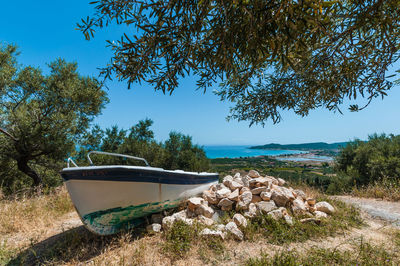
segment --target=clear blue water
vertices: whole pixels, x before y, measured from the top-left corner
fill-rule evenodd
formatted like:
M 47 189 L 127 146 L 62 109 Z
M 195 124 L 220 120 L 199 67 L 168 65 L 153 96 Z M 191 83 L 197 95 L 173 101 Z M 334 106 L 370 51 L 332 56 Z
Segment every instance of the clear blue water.
M 304 151 L 290 150 L 267 150 L 249 149 L 250 146 L 204 146 L 204 149 L 208 158 L 212 159 L 217 158 L 229 158 L 248 157 L 252 157 L 264 155 L 271 156 L 275 155 L 290 154 L 295 154 L 304 153 Z

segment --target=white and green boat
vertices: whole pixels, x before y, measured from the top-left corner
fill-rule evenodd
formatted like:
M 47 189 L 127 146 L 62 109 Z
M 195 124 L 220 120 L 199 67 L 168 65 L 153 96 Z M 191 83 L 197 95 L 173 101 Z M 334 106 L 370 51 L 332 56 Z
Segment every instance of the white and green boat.
M 185 199 L 199 194 L 213 184 L 218 182 L 219 175 L 215 173 L 206 173 L 188 172 L 180 170 L 165 170 L 161 168 L 150 167 L 145 159 L 126 155 L 93 151 L 88 154 L 88 160 L 92 166 L 78 167 L 70 157 L 68 161 L 68 167 L 63 169 L 61 173 L 75 208 L 86 227 L 91 231 L 100 235 L 107 235 L 116 233 L 122 229 L 131 228 L 138 224 L 138 219 L 153 213 L 159 212 L 165 209 L 176 207 Z M 147 166 L 132 166 L 118 165 L 94 166 L 89 156 L 93 153 L 143 160 Z M 70 168 L 70 161 L 74 166 Z

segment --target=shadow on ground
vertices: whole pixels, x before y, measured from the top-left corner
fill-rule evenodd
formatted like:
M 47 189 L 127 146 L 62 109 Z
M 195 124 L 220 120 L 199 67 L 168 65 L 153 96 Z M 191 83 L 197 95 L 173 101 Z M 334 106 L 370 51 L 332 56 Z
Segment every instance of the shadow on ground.
M 83 225 L 78 227 L 65 231 L 35 244 L 17 254 L 7 265 L 36 265 L 49 263 L 50 264 L 58 264 L 64 262 L 83 262 L 99 255 L 106 249 L 108 250 L 116 248 L 120 246 L 121 240 L 125 242 L 129 242 L 142 237 L 144 234 L 144 228 L 136 228 L 136 229 L 110 236 L 99 236 L 88 231 Z

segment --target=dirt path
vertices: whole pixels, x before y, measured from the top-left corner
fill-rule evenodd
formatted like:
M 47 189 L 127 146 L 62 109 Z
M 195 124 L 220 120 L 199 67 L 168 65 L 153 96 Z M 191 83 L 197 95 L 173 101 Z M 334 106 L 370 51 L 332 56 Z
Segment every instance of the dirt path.
M 380 219 L 388 222 L 395 226 L 400 228 L 400 202 L 392 202 L 376 199 L 364 198 L 360 198 L 349 196 L 335 196 L 335 198 L 356 206 L 367 213 L 374 218 Z

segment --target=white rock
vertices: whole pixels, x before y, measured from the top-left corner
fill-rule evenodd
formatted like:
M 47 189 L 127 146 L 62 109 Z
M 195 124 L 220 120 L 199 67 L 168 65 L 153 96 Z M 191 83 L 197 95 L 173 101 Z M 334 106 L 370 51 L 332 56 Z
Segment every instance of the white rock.
M 170 229 L 174 222 L 175 222 L 175 218 L 172 216 L 167 216 L 162 219 L 162 227 L 165 231 L 166 230 Z
M 250 191 L 250 188 L 248 187 L 244 187 L 242 188 L 241 188 L 239 193 L 241 196 L 244 192 L 249 191 Z
M 236 211 L 243 211 L 247 210 L 249 205 L 244 203 L 243 201 L 239 200 L 236 204 Z
M 331 214 L 335 212 L 335 210 L 333 206 L 327 202 L 323 201 L 324 202 L 319 202 L 315 204 L 315 207 L 317 211 L 319 211 L 323 212 L 327 214 Z
M 245 192 L 239 196 L 239 200 L 243 202 L 244 204 L 248 205 L 250 204 L 252 200 L 252 196 L 253 196 L 251 192 L 249 191 L 247 191 Z
M 222 210 L 227 211 L 231 210 L 232 208 L 232 204 L 235 203 L 227 198 L 223 198 L 218 204 L 218 205 Z
M 225 187 L 226 188 L 222 188 L 219 190 L 217 190 L 216 195 L 218 199 L 220 199 L 228 197 L 228 196 L 231 192 L 231 190 L 230 189 Z
M 256 186 L 264 186 L 269 187 L 270 181 L 270 179 L 262 177 L 257 177 L 259 178 L 255 178 L 254 181 L 256 181 Z
M 193 223 L 193 219 L 188 218 L 186 210 L 182 210 L 182 211 L 175 213 L 170 217 L 173 217 L 174 219 L 174 221 L 172 222 L 181 221 L 188 225 L 192 225 Z M 200 205 L 196 210 L 196 211 L 201 207 L 205 207 L 210 208 L 210 207 L 202 205 Z M 164 220 L 163 218 L 163 222 L 164 224 Z
M 235 190 L 229 194 L 227 198 L 232 201 L 238 201 L 239 193 L 239 189 L 237 189 Z
M 232 191 L 238 189 L 242 188 L 243 186 L 243 184 L 241 184 L 234 180 L 235 181 L 230 182 L 229 187 Z
M 253 170 L 250 170 L 248 174 L 249 177 L 254 178 L 260 177 L 260 175 L 257 171 Z
M 217 192 L 216 191 L 218 190 L 217 185 L 218 184 L 214 184 L 209 187 L 209 191 Z
M 289 201 L 289 197 L 284 193 L 280 191 L 276 190 L 273 190 L 271 195 L 271 199 L 274 201 L 277 206 L 282 207 L 286 205 Z
M 258 195 L 253 195 L 252 197 L 252 201 L 250 202 L 255 203 L 263 201 L 262 200 L 262 198 Z
M 277 209 L 278 208 L 274 202 L 273 201 L 265 202 L 267 201 L 263 201 L 255 204 L 257 208 L 257 212 L 261 214 L 266 214 L 272 211 Z
M 307 208 L 304 202 L 301 198 L 296 198 L 292 203 L 292 210 L 295 215 L 301 215 L 307 212 Z
M 187 200 L 188 208 L 189 210 L 194 211 L 195 211 L 195 209 L 201 205 L 208 205 L 206 201 L 202 198 L 198 197 L 192 197 Z
M 273 176 L 269 176 L 269 180 L 270 178 L 272 180 L 272 184 L 276 185 L 280 185 L 279 184 L 278 180 L 274 177 Z
M 270 201 L 271 197 L 271 194 L 273 193 L 269 192 L 261 192 L 260 196 L 262 199 L 262 200 L 266 201 Z
M 247 227 L 247 222 L 246 218 L 242 215 L 238 213 L 237 213 L 233 216 L 233 220 L 237 226 L 242 227 Z
M 213 221 L 217 223 L 221 221 L 221 217 L 223 217 L 224 216 L 226 212 L 221 210 L 215 210 L 213 215 L 211 219 L 213 219 Z
M 246 176 L 241 177 L 242 183 L 243 181 L 243 186 L 248 187 L 250 186 L 249 182 L 251 178 L 250 177 L 246 175 Z
M 292 191 L 289 189 L 285 187 L 280 187 L 280 190 L 288 197 L 290 201 L 292 201 L 296 198 Z
M 293 225 L 294 224 L 293 219 L 290 215 L 284 215 L 283 217 L 285 221 L 288 225 Z
M 236 205 L 236 210 L 240 211 L 241 210 L 247 210 L 249 205 L 250 204 L 252 200 L 252 196 L 253 196 L 251 192 L 249 191 L 245 191 L 241 196 L 240 194 L 239 199 Z
M 146 227 L 147 232 L 152 233 L 156 233 L 161 232 L 161 226 L 162 228 L 161 224 L 156 223 L 152 223 L 154 224 L 151 224 L 147 226 Z
M 252 194 L 258 195 L 262 192 L 266 192 L 267 191 L 267 187 L 265 186 L 260 186 L 262 187 L 257 187 L 251 190 Z
M 278 184 L 279 186 L 283 186 L 286 182 L 285 180 L 281 178 L 277 178 Z
M 203 229 L 200 233 L 201 236 L 208 237 L 216 237 L 222 239 L 223 241 L 225 237 L 225 233 L 219 230 L 212 230 L 208 228 L 204 228 L 206 229 Z
M 183 220 L 187 218 L 188 218 L 186 210 L 182 210 L 180 211 L 173 214 L 172 215 L 173 218 L 174 216 L 175 220 Z
M 244 236 L 243 237 L 243 233 L 238 229 L 237 225 L 233 222 L 229 222 L 225 227 L 225 230 L 229 232 L 233 235 L 236 240 L 238 240 L 242 241 Z
M 300 197 L 304 200 L 302 201 L 306 200 L 307 197 L 306 196 L 305 192 L 301 190 L 298 189 L 293 191 L 296 193 L 296 197 Z
M 214 191 L 210 191 L 206 190 L 207 191 L 204 191 L 202 195 L 203 197 L 208 203 L 213 204 L 218 204 L 219 201 L 217 197 L 215 192 Z
M 316 218 L 327 218 L 328 216 L 325 212 L 319 211 L 315 211 L 314 214 Z
M 218 224 L 215 226 L 216 230 L 218 230 L 224 232 L 225 230 L 225 225 L 223 224 Z
M 222 182 L 225 186 L 229 187 L 230 182 L 234 181 L 233 180 L 233 177 L 229 175 L 224 177 Z
M 198 215 L 203 215 L 208 218 L 212 218 L 212 217 L 214 213 L 214 211 L 211 207 L 203 205 L 200 205 L 197 209 L 196 207 L 195 213 Z
M 151 217 L 151 221 L 154 225 L 154 223 L 160 224 L 162 223 L 163 215 L 160 213 L 155 213 L 157 214 L 152 214 Z
M 243 186 L 244 184 L 242 180 L 242 178 L 234 178 L 234 180 L 233 181 L 238 183 Z
M 239 172 L 238 172 L 234 175 L 234 179 L 240 178 L 241 176 Z
M 244 212 L 244 216 L 250 218 L 252 218 L 256 216 L 257 212 L 257 208 L 256 204 L 252 203 L 250 203 L 248 207 L 248 210 Z
M 274 220 L 278 220 L 282 218 L 283 218 L 283 214 L 281 210 L 279 209 L 271 211 L 270 211 L 267 215 L 274 219 Z
M 214 220 L 206 217 L 202 215 L 201 215 L 197 217 L 198 221 L 203 224 L 207 226 L 210 226 L 214 224 Z

